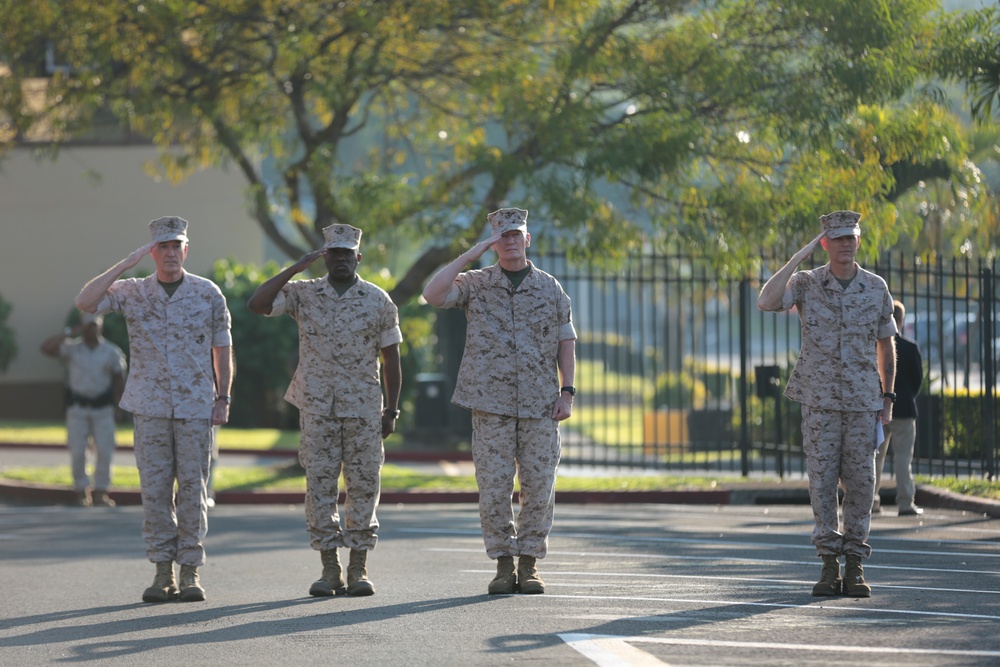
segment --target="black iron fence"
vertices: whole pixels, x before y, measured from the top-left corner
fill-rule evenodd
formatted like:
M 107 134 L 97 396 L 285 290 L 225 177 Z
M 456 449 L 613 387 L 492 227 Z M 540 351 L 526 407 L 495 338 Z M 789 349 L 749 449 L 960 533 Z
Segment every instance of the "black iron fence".
M 578 335 L 575 416 L 563 425 L 564 460 L 584 464 L 640 467 L 668 471 L 728 471 L 740 474 L 804 474 L 798 405 L 781 394 L 799 349 L 800 329 L 796 314 L 758 312 L 754 302 L 766 276 L 722 278 L 704 262 L 684 256 L 646 255 L 633 258 L 625 269 L 613 271 L 568 262 L 563 255 L 549 254 L 533 258 L 537 266 L 557 276 L 572 299 Z M 921 345 L 925 368 L 914 467 L 920 473 L 994 477 L 996 466 L 995 354 L 1000 343 L 996 323 L 995 266 L 963 260 L 927 261 L 887 256 L 871 269 L 886 279 L 892 294 L 907 306 L 906 334 Z

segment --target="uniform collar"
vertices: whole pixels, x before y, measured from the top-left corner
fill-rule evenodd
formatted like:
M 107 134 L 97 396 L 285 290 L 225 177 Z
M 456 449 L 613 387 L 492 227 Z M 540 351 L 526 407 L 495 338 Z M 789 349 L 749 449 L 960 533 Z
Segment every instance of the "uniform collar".
M 504 269 L 497 263 L 487 268 L 491 269 L 490 283 L 494 286 L 509 287 L 510 284 L 504 273 Z M 529 270 L 518 289 L 534 285 L 537 274 L 535 266 L 530 260 L 526 260 Z
M 855 263 L 857 271 L 854 278 L 845 290 L 838 279 L 832 272 L 831 264 L 828 263 L 821 268 L 822 274 L 821 285 L 827 290 L 851 293 L 858 291 L 865 291 L 866 287 L 861 279 L 863 272 L 859 264 Z
M 322 278 L 317 279 L 317 293 L 321 294 L 330 298 L 345 298 L 364 297 L 368 291 L 365 288 L 364 282 L 358 275 L 353 285 L 352 285 L 345 291 L 343 295 L 338 295 L 337 291 L 329 281 L 329 274 L 325 274 Z

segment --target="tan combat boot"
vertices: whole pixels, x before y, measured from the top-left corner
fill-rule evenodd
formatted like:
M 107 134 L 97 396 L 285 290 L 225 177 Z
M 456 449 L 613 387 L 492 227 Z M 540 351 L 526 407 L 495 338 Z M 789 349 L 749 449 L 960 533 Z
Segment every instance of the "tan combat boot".
M 515 570 L 513 556 L 501 556 L 497 558 L 497 572 L 495 577 L 490 583 L 488 587 L 488 593 L 491 595 L 504 594 L 511 594 L 515 592 L 517 581 Z
M 519 591 L 523 594 L 540 594 L 544 593 L 544 582 L 539 578 L 536 567 L 536 559 L 530 556 L 520 555 L 518 562 L 517 574 Z
M 841 577 L 838 556 L 829 554 L 822 555 L 823 562 L 823 566 L 820 579 L 814 586 L 812 592 L 812 596 L 834 596 L 840 594 L 843 581 Z
M 846 562 L 844 584 L 844 594 L 850 597 L 871 597 L 871 587 L 865 582 L 861 556 L 854 555 L 846 555 Z
M 197 566 L 182 564 L 180 569 L 179 584 L 180 593 L 179 597 L 181 601 L 186 602 L 202 601 L 206 600 L 205 591 L 200 585 L 200 578 Z
M 178 590 L 175 579 L 173 561 L 155 563 L 156 569 L 156 574 L 152 585 L 145 590 L 142 596 L 143 602 L 164 602 L 176 599 L 178 595 Z
M 375 591 L 372 582 L 368 579 L 366 565 L 367 551 L 352 549 L 350 553 L 350 558 L 347 573 L 347 594 L 353 596 L 366 596 L 373 595 Z
M 311 596 L 321 597 L 347 594 L 347 589 L 344 582 L 343 571 L 337 549 L 321 550 L 321 560 L 323 564 L 323 571 L 320 579 L 313 583 L 309 590 Z

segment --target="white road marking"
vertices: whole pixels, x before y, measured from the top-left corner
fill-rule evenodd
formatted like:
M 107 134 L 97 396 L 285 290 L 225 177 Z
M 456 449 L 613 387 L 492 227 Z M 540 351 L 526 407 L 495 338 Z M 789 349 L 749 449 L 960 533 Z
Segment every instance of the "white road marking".
M 944 618 L 956 618 L 968 620 L 978 620 L 1000 622 L 1000 615 L 973 614 L 933 611 L 924 611 L 904 609 L 883 609 L 872 607 L 845 606 L 836 604 L 822 603 L 806 604 L 774 603 L 734 600 L 719 600 L 692 598 L 678 598 L 643 596 L 564 595 L 545 593 L 544 599 L 572 599 L 610 601 L 635 601 L 728 606 L 726 607 L 739 606 L 794 609 L 808 611 L 823 611 L 834 610 L 868 614 L 903 615 Z
M 683 646 L 698 646 L 714 648 L 754 649 L 758 650 L 849 653 L 872 654 L 898 654 L 932 656 L 969 657 L 1000 657 L 1000 651 L 961 650 L 957 649 L 924 649 L 908 647 L 876 647 L 837 645 L 797 644 L 770 642 L 746 642 L 659 637 L 631 637 L 574 633 L 563 633 L 558 636 L 575 650 L 601 667 L 652 667 L 666 664 L 648 653 L 639 650 L 632 645 L 638 643 Z
M 565 633 L 558 636 L 576 651 L 593 662 L 600 667 L 658 667 L 668 665 L 652 655 L 629 644 L 624 637 L 603 636 L 584 634 Z

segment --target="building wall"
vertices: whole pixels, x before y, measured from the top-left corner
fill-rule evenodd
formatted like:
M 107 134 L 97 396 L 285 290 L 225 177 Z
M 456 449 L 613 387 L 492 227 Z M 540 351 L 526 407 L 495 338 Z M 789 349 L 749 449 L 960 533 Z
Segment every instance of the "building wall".
M 264 256 L 264 236 L 245 209 L 245 180 L 234 170 L 213 169 L 201 172 L 176 185 L 148 176 L 144 165 L 155 158 L 155 148 L 148 146 L 62 147 L 57 161 L 37 160 L 29 149 L 16 149 L 0 163 L 0 293 L 14 308 L 7 323 L 15 330 L 19 351 L 13 363 L 0 377 L 0 418 L 26 419 L 60 417 L 62 406 L 60 392 L 64 374 L 61 364 L 39 353 L 40 341 L 61 330 L 74 298 L 83 284 L 150 240 L 147 222 L 163 215 L 177 215 L 189 220 L 190 251 L 184 268 L 195 274 L 207 275 L 216 259 L 230 257 L 242 262 L 262 263 Z M 150 273 L 155 266 L 149 257 L 135 268 Z

